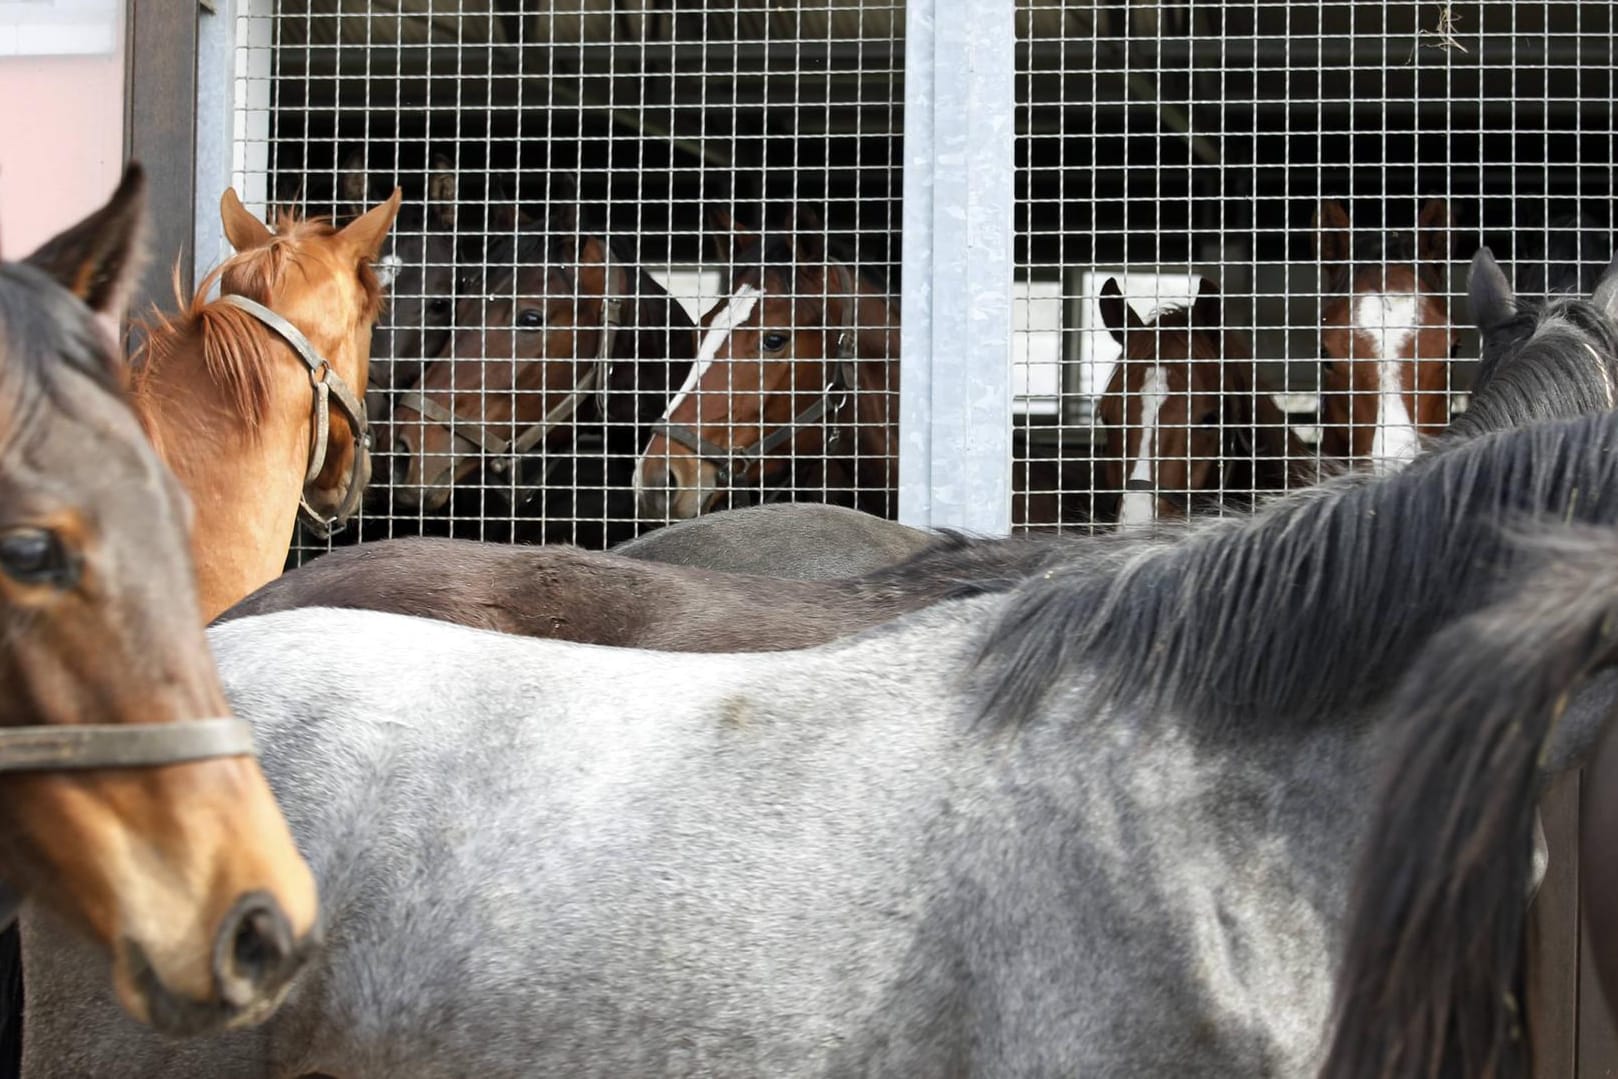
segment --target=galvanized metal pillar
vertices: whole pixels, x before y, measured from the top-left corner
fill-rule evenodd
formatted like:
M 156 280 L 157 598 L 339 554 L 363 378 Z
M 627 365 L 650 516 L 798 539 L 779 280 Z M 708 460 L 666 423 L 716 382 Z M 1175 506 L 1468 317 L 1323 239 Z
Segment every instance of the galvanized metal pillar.
M 922 527 L 948 526 L 988 534 L 1005 534 L 1011 525 L 1011 386 L 1015 101 L 1015 33 L 1013 0 L 913 0 L 908 4 L 905 73 L 903 282 L 900 409 L 899 516 L 903 522 Z
M 268 160 L 273 67 L 273 0 L 215 0 L 214 7 L 202 13 L 198 28 L 195 213 L 194 220 L 195 280 L 233 252 L 223 235 L 218 202 L 225 188 L 234 185 L 247 208 L 263 217 L 268 210 Z

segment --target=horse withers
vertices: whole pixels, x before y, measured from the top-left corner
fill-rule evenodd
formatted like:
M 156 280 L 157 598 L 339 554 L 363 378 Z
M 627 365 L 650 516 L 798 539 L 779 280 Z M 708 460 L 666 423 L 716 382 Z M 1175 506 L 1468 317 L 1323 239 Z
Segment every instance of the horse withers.
M 1320 450 L 1325 458 L 1366 463 L 1379 472 L 1390 471 L 1419 454 L 1422 439 L 1443 432 L 1450 418 L 1450 363 L 1459 338 L 1450 321 L 1444 283 L 1450 245 L 1448 203 L 1434 198 L 1421 206 L 1415 229 L 1356 234 L 1341 202 L 1323 201 L 1314 220 L 1314 248 L 1322 269 Z
M 98 318 L 115 318 L 138 271 L 144 180 L 133 164 L 108 204 L 21 263 L 0 263 L 0 686 L 0 870 L 9 900 L 21 895 L 94 943 L 100 993 L 105 993 L 108 959 L 116 998 L 131 1015 L 170 1035 L 196 1034 L 264 1019 L 318 939 L 317 890 L 253 757 L 251 730 L 232 718 L 197 617 L 196 585 L 188 554 L 189 500 L 150 446 L 129 406 L 126 367 Z

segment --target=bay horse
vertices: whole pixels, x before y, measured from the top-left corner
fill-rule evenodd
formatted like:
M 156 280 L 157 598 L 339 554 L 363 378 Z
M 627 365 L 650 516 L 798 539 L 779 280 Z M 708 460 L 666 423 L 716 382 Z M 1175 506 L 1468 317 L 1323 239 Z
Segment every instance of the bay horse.
M 196 586 L 187 550 L 188 499 L 149 445 L 129 405 L 126 368 L 102 319 L 115 322 L 141 270 L 145 208 L 143 172 L 132 163 L 108 203 L 21 262 L 0 262 L 0 686 L 0 925 L 12 924 L 19 906 L 45 908 L 86 947 L 98 970 L 95 994 L 167 1036 L 195 1035 L 266 1018 L 319 938 L 317 890 L 253 756 L 253 731 L 231 715 L 196 614 Z M 7 1010 L 21 1008 L 14 977 L 0 978 Z M 30 1023 L 50 1010 L 48 995 L 31 1009 Z
M 482 474 L 480 486 L 561 525 L 575 542 L 585 516 L 601 521 L 593 546 L 605 546 L 634 534 L 635 509 L 629 489 L 631 463 L 673 386 L 685 377 L 695 350 L 695 326 L 681 305 L 609 240 L 580 229 L 575 205 L 565 203 L 543 232 L 506 207 L 488 258 L 491 267 L 483 293 L 460 301 L 453 337 L 413 390 L 398 397 L 390 430 L 398 501 L 426 512 L 444 511 L 457 487 Z M 566 482 L 582 458 L 606 457 L 601 507 L 587 507 L 575 501 L 583 484 Z M 599 432 L 605 449 L 587 448 L 579 439 L 583 432 Z
M 370 470 L 367 410 L 356 389 L 366 386 L 371 330 L 381 305 L 381 290 L 373 267 L 401 201 L 400 191 L 339 230 L 324 220 L 281 214 L 274 233 L 244 208 L 232 188 L 220 199 L 225 235 L 238 252 L 211 272 L 177 314 L 147 319 L 147 339 L 133 373 L 132 392 L 136 413 L 163 460 L 173 469 L 197 510 L 191 535 L 204 622 L 283 571 L 297 518 L 318 534 L 330 534 L 358 507 Z M 207 293 L 217 281 L 221 296 L 210 301 Z
M 1421 207 L 1415 232 L 1355 233 L 1342 203 L 1323 200 L 1314 219 L 1314 247 L 1322 269 L 1321 454 L 1328 458 L 1366 462 L 1375 470 L 1387 471 L 1418 454 L 1421 438 L 1438 434 L 1449 422 L 1449 364 L 1459 339 L 1450 321 L 1443 281 L 1449 250 L 1450 215 L 1446 201 L 1432 198 Z
M 1534 587 L 1535 548 L 1501 519 L 1618 525 L 1618 414 L 1598 414 L 1475 438 L 1386 477 L 1351 473 L 1244 515 L 1192 525 L 1173 542 L 1142 534 L 1104 536 L 1007 591 L 947 601 L 819 649 L 759 654 L 673 654 L 535 640 L 377 612 L 307 609 L 238 620 L 209 631 L 229 694 L 256 728 L 266 769 L 328 896 L 330 945 L 269 1025 L 176 1045 L 131 1028 L 97 992 L 96 966 L 41 908 L 26 912 L 23 938 L 28 982 L 53 1003 L 24 1047 L 31 1075 L 379 1076 L 556 1073 L 1297 1075 L 1322 1063 L 1352 858 L 1387 835 L 1370 824 L 1383 795 L 1377 776 L 1410 726 L 1445 697 L 1399 698 L 1425 646 L 1489 605 Z M 306 662 L 310 640 L 346 642 L 344 685 Z M 1561 767 L 1587 749 L 1578 726 L 1562 726 L 1544 767 Z M 1511 654 L 1473 657 L 1509 691 Z
M 896 507 L 899 334 L 897 307 L 878 284 L 827 250 L 819 216 L 802 209 L 784 234 L 741 231 L 728 212 L 713 211 L 723 259 L 732 266 L 723 297 L 701 319 L 702 337 L 690 375 L 666 407 L 635 468 L 634 487 L 642 515 L 655 519 L 694 518 L 733 494 L 755 490 L 767 498 L 781 483 L 853 490 L 853 507 L 887 518 Z M 809 465 L 809 475 L 794 470 Z
M 1098 301 L 1104 324 L 1123 351 L 1098 406 L 1097 416 L 1104 433 L 1104 447 L 1096 472 L 1101 490 L 1118 495 L 1118 522 L 1124 528 L 1147 526 L 1160 519 L 1176 519 L 1229 502 L 1250 504 L 1256 494 L 1286 489 L 1292 465 L 1307 453 L 1270 397 L 1258 391 L 1251 377 L 1251 348 L 1241 333 L 1225 326 L 1217 286 L 1204 278 L 1190 306 L 1164 308 L 1147 324 L 1128 303 L 1116 279 L 1107 278 Z

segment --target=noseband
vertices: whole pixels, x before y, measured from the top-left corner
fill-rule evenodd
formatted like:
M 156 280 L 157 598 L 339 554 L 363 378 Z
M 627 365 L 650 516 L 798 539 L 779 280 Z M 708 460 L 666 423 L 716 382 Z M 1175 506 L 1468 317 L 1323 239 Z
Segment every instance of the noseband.
M 244 721 L 230 716 L 159 723 L 87 725 L 64 724 L 0 727 L 0 775 L 28 773 L 157 767 L 234 756 L 254 755 L 253 729 Z M 0 881 L 0 929 L 14 921 L 21 896 Z
M 573 416 L 591 395 L 605 396 L 616 335 L 622 324 L 623 300 L 604 297 L 602 303 L 602 319 L 596 355 L 587 373 L 564 398 L 549 410 L 541 420 L 519 431 L 510 439 L 504 438 L 486 423 L 460 417 L 419 391 L 414 391 L 401 395 L 395 408 L 407 407 L 449 430 L 453 437 L 490 457 L 489 468 L 497 474 L 511 473 L 515 476 L 522 457 L 549 437 L 551 433 Z M 622 294 L 627 294 L 627 284 L 622 267 L 616 267 Z M 454 465 L 452 461 L 449 467 L 453 476 Z
M 652 425 L 652 431 L 689 450 L 701 460 L 716 466 L 715 490 L 729 490 L 738 478 L 795 437 L 799 428 L 839 415 L 857 389 L 857 373 L 854 362 L 857 353 L 856 312 L 858 297 L 855 276 L 846 264 L 833 261 L 832 267 L 845 297 L 844 317 L 839 328 L 834 361 L 821 394 L 808 407 L 794 415 L 786 424 L 765 433 L 756 443 L 739 448 L 721 446 L 704 438 L 698 429 L 664 420 Z M 827 451 L 834 450 L 844 434 L 841 427 L 833 426 L 827 437 Z
M 370 438 L 366 408 L 362 400 L 291 322 L 263 305 L 240 295 L 228 294 L 220 297 L 220 302 L 240 309 L 280 336 L 307 367 L 313 392 L 312 421 L 314 430 L 309 461 L 299 502 L 299 518 L 321 539 L 329 538 L 342 530 L 359 505 L 368 479 Z M 336 514 L 327 519 L 314 511 L 308 500 L 309 491 L 325 465 L 329 441 L 330 409 L 333 399 L 348 421 L 353 440 L 354 450 L 348 487 Z

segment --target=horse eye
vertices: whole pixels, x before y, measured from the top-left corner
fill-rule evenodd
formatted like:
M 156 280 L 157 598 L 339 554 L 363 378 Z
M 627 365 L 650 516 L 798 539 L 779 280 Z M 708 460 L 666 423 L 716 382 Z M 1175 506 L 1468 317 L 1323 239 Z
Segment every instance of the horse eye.
M 450 302 L 445 298 L 439 297 L 435 297 L 428 301 L 427 308 L 429 313 L 436 317 L 441 317 L 446 315 L 450 312 L 451 306 Z
M 517 325 L 522 327 L 529 328 L 544 326 L 544 315 L 541 311 L 531 308 L 525 308 L 520 311 L 517 320 Z
M 56 534 L 44 529 L 26 527 L 14 529 L 0 536 L 0 571 L 22 584 L 68 588 L 78 579 L 78 567 Z
M 788 342 L 789 338 L 787 334 L 778 332 L 773 332 L 763 335 L 762 342 L 763 348 L 768 351 L 774 352 L 782 350 Z

